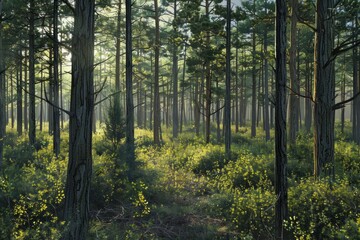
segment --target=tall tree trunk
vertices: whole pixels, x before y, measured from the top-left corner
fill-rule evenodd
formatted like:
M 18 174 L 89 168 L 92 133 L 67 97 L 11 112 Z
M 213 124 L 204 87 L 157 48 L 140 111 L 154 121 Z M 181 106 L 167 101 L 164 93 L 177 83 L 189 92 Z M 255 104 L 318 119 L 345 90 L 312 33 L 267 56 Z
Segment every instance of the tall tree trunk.
M 17 130 L 18 136 L 21 136 L 22 134 L 22 121 L 23 123 L 22 114 L 23 109 L 22 104 L 22 86 L 23 88 L 22 80 L 23 82 L 22 75 L 22 70 L 23 72 L 22 63 L 22 50 L 20 50 L 19 53 L 19 63 L 18 61 L 19 66 L 17 80 Z
M 34 0 L 30 0 L 30 7 L 29 12 L 30 10 L 29 31 L 29 134 L 28 132 L 30 144 L 34 145 L 35 143 L 36 138 L 35 105 L 35 11 Z
M 296 137 L 299 127 L 299 116 L 300 106 L 299 97 L 295 94 L 299 93 L 300 88 L 296 68 L 296 60 L 297 38 L 297 16 L 298 0 L 291 0 L 291 7 L 292 11 L 291 20 L 291 38 L 290 40 L 291 44 L 289 52 L 290 52 L 289 57 L 290 85 L 290 89 L 291 89 L 290 93 L 289 104 L 289 117 L 288 121 L 289 129 L 289 140 L 290 144 L 296 144 Z
M 360 144 L 360 97 L 357 97 L 353 102 L 352 124 L 353 134 L 353 140 L 358 144 Z M 354 47 L 353 50 L 353 95 L 356 96 L 360 90 L 360 82 L 358 74 L 359 65 L 358 64 L 358 47 Z M 354 26 L 354 41 L 356 41 L 358 37 L 355 32 L 358 26 L 358 21 L 356 18 L 354 21 L 355 28 Z
M 178 111 L 178 48 L 177 44 L 174 39 L 173 46 L 173 64 L 172 68 L 173 86 L 173 136 L 175 139 L 178 135 L 179 122 Z M 177 28 L 177 22 L 176 24 L 177 16 L 177 0 L 174 0 L 174 30 L 173 28 L 174 33 L 174 37 L 176 36 L 178 31 Z
M 58 24 L 59 2 L 58 0 L 54 0 L 53 19 L 53 50 L 54 54 L 53 65 L 54 70 L 53 87 L 53 100 L 54 106 L 59 106 L 59 55 Z M 53 109 L 53 151 L 57 157 L 60 153 L 60 113 L 59 108 L 55 107 Z
M 205 59 L 206 63 L 205 62 L 206 70 L 205 76 L 206 80 L 206 84 L 205 91 L 206 91 L 205 96 L 205 142 L 208 143 L 210 142 L 210 135 L 211 127 L 210 129 L 211 113 L 211 78 L 210 61 L 209 59 Z M 205 10 L 206 18 L 210 20 L 210 0 L 206 0 L 205 6 Z M 210 48 L 210 32 L 208 29 L 206 32 L 206 38 L 205 42 L 206 48 Z
M 200 102 L 199 85 L 199 81 L 196 77 L 195 82 L 194 99 L 194 124 L 195 128 L 196 136 L 199 136 L 200 132 Z
M 3 155 L 3 141 L 5 136 L 6 122 L 6 100 L 5 98 L 6 94 L 5 73 L 4 55 L 2 39 L 3 37 L 3 29 L 2 22 L 0 22 L 0 171 L 2 171 Z M 2 16 L 3 0 L 0 0 L 0 16 Z
M 270 139 L 270 129 L 269 110 L 269 85 L 268 68 L 269 64 L 268 63 L 268 51 L 267 53 L 268 42 L 267 27 L 265 27 L 264 38 L 264 52 L 265 56 L 264 61 L 264 123 L 265 137 L 266 141 L 269 141 Z
M 287 165 L 286 138 L 286 12 L 287 6 L 285 0 L 276 0 L 276 85 L 275 120 L 275 158 L 276 156 L 275 165 L 275 192 L 277 199 L 275 206 L 275 239 L 285 239 L 284 234 L 284 227 L 283 223 L 287 216 L 288 209 L 287 200 L 288 202 L 287 185 Z
M 256 40 L 255 27 L 255 23 L 253 23 L 252 36 L 252 82 L 252 100 L 251 119 L 251 137 L 255 137 L 256 135 L 256 102 L 257 98 L 256 93 L 256 58 Z M 255 13 L 255 0 L 253 1 L 254 9 L 254 15 Z
M 229 159 L 230 159 L 231 149 L 231 118 L 230 120 L 231 112 L 231 0 L 227 0 L 227 4 L 226 35 L 226 68 L 225 97 L 224 119 L 225 143 L 225 151 L 228 158 Z
M 185 84 L 186 66 L 186 58 L 187 48 L 185 43 L 184 52 L 183 69 L 183 73 L 181 85 L 181 102 L 180 119 L 180 133 L 182 133 L 183 129 L 184 120 L 185 116 Z
M 120 123 L 121 121 L 121 106 L 120 85 L 120 80 L 121 82 L 120 75 L 121 75 L 120 68 L 121 61 L 120 57 L 121 43 L 121 9 L 122 4 L 121 0 L 118 0 L 117 9 L 117 16 L 116 37 L 116 42 L 115 65 L 116 63 L 115 70 L 115 89 L 116 95 L 115 93 L 114 100 L 113 109 L 115 113 L 115 120 L 116 124 Z M 121 139 L 117 139 L 118 141 Z
M 131 6 L 132 0 L 126 0 L 126 136 L 127 156 L 127 160 L 130 170 L 134 169 L 135 154 L 134 133 L 134 106 L 133 102 L 132 79 L 132 21 L 132 10 Z
M 92 127 L 94 103 L 94 77 L 93 73 L 94 63 L 94 22 L 95 0 L 75 0 L 74 24 L 74 28 L 72 40 L 72 68 L 71 91 L 70 117 L 69 128 L 69 157 L 65 193 L 65 218 L 67 225 L 67 230 L 64 234 L 63 239 L 74 239 L 79 240 L 86 239 L 89 219 L 89 196 L 92 168 Z
M 25 57 L 24 66 L 24 87 L 25 91 L 24 94 L 24 114 L 23 112 L 24 118 L 24 127 L 25 131 L 28 131 L 29 124 L 28 105 L 28 68 L 28 61 L 27 52 L 25 49 L 24 59 Z
M 305 131 L 309 133 L 310 133 L 312 118 L 312 105 L 311 101 L 312 89 L 311 73 L 310 64 L 308 59 L 306 59 L 305 70 L 305 94 L 307 97 L 305 100 Z
M 10 92 L 11 100 L 10 104 L 11 118 L 11 127 L 13 130 L 15 122 L 14 113 L 14 101 L 13 103 L 14 95 L 14 88 L 13 84 L 14 86 L 13 79 L 13 73 L 14 72 L 10 71 Z
M 238 70 L 239 66 L 238 59 L 239 55 L 238 53 L 239 49 L 240 48 L 236 47 L 235 60 L 235 132 L 238 133 L 239 131 L 239 94 L 239 74 Z
M 161 118 L 160 105 L 159 84 L 159 61 L 160 39 L 159 18 L 158 0 L 154 0 L 155 22 L 155 44 L 154 48 L 155 48 L 154 80 L 154 113 L 153 111 L 154 117 L 154 130 L 153 128 L 154 136 L 154 143 L 157 145 L 161 144 L 160 143 L 160 130 Z
M 315 39 L 315 71 L 314 88 L 314 99 L 315 103 L 314 108 L 314 174 L 315 178 L 319 178 L 324 167 L 329 176 L 334 175 L 334 168 L 333 164 L 334 158 L 334 112 L 332 108 L 335 101 L 335 81 L 334 62 L 332 58 L 332 52 L 334 44 L 333 14 L 334 0 L 317 0 L 316 7 L 316 30 L 317 28 Z
M 53 103 L 54 103 L 54 83 L 53 66 L 53 48 L 50 48 L 49 51 L 49 62 L 51 62 L 48 67 L 49 74 L 48 76 L 49 80 L 48 87 L 47 96 L 49 101 Z M 51 104 L 47 104 L 47 112 L 48 126 L 48 130 L 50 135 L 53 135 L 54 132 L 53 127 L 54 126 L 53 117 L 54 108 Z

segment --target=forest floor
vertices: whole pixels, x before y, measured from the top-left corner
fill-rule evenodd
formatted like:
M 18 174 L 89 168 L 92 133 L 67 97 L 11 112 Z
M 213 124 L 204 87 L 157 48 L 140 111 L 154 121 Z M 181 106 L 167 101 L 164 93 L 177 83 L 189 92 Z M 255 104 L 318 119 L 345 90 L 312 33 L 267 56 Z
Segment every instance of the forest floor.
M 241 128 L 239 132 L 232 135 L 232 151 L 230 160 L 225 157 L 224 145 L 213 136 L 211 143 L 207 144 L 189 128 L 176 139 L 171 138 L 170 129 L 163 132 L 163 143 L 159 146 L 153 146 L 152 132 L 148 130 L 136 129 L 136 170 L 132 172 L 129 181 L 129 171 L 125 161 L 124 142 L 116 144 L 106 139 L 102 131 L 97 132 L 93 139 L 93 175 L 90 196 L 90 207 L 91 217 L 89 239 L 215 239 L 273 239 L 274 209 L 276 198 L 274 194 L 274 140 L 266 141 L 260 128 L 257 137 L 251 138 L 249 128 Z M 336 177 L 335 181 L 325 176 L 320 181 L 314 181 L 312 174 L 312 146 L 311 135 L 300 132 L 296 145 L 288 149 L 288 181 L 289 217 L 285 224 L 289 239 L 359 239 L 360 233 L 360 147 L 351 142 L 351 129 L 349 123 L 343 133 L 336 127 L 336 143 L 335 147 Z M 64 186 L 66 173 L 68 137 L 66 132 L 62 132 L 62 151 L 59 158 L 53 158 L 51 139 L 45 132 L 38 135 L 39 150 L 30 146 L 26 137 L 17 137 L 16 132 L 9 130 L 5 145 L 3 173 L 0 177 L 0 239 L 59 239 L 65 223 L 61 220 L 64 198 Z

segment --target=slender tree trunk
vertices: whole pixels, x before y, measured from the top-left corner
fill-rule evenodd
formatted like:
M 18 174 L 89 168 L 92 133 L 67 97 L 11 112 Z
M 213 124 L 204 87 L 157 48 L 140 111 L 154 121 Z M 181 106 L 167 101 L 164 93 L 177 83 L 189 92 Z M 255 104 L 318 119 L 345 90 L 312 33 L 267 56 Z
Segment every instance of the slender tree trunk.
M 205 142 L 208 143 L 210 142 L 210 134 L 211 128 L 210 130 L 211 112 L 211 77 L 210 60 L 206 58 L 206 71 L 205 75 L 206 81 L 206 85 L 205 90 L 206 88 L 205 99 Z M 205 6 L 205 10 L 206 18 L 210 20 L 210 1 L 206 0 Z M 210 32 L 208 29 L 206 32 L 206 38 L 205 42 L 206 48 L 210 48 Z
M 153 111 L 154 117 L 154 143 L 157 145 L 161 144 L 160 143 L 160 130 L 161 118 L 160 105 L 159 84 L 159 58 L 160 40 L 159 17 L 158 0 L 154 0 L 155 22 L 155 44 L 154 48 L 155 48 L 154 80 L 154 113 Z
M 174 39 L 173 46 L 173 63 L 172 67 L 173 87 L 173 136 L 175 139 L 178 135 L 179 124 L 178 107 L 178 48 L 177 44 Z M 177 0 L 174 0 L 174 22 L 173 32 L 174 36 L 176 36 L 178 31 L 177 28 L 177 22 L 176 24 L 177 16 Z
M 3 140 L 5 136 L 6 122 L 6 98 L 5 100 L 6 93 L 5 74 L 4 55 L 2 39 L 3 37 L 3 29 L 2 22 L 0 22 L 0 171 L 2 171 L 3 167 L 2 168 L 3 158 Z M 0 15 L 2 15 L 3 0 L 0 0 Z
M 284 227 L 283 223 L 287 216 L 288 209 L 287 200 L 288 202 L 287 185 L 287 163 L 286 140 L 286 12 L 287 6 L 285 0 L 276 0 L 276 85 L 275 120 L 275 158 L 276 156 L 275 165 L 275 192 L 277 199 L 275 206 L 275 239 L 285 239 L 284 232 Z
M 229 159 L 230 159 L 231 149 L 231 118 L 230 120 L 231 112 L 231 0 L 227 0 L 227 4 L 226 35 L 226 68 L 225 97 L 224 119 L 225 145 L 225 151 L 228 158 Z
M 253 23 L 252 36 L 252 82 L 252 101 L 251 120 L 251 137 L 255 137 L 256 135 L 256 102 L 257 98 L 256 93 L 256 49 L 256 40 L 255 27 L 255 23 Z M 255 0 L 254 0 L 253 4 L 254 6 L 254 15 L 255 13 Z
M 310 64 L 308 59 L 307 58 L 305 68 L 306 72 L 305 77 L 305 94 L 307 97 L 305 100 L 305 131 L 309 133 L 310 133 L 312 118 L 312 104 L 310 98 L 312 94 L 311 74 Z
M 238 73 L 239 66 L 238 59 L 239 55 L 238 53 L 239 49 L 240 48 L 236 47 L 235 65 L 235 132 L 238 133 L 239 131 L 239 124 L 240 120 L 239 115 L 239 71 Z
M 127 160 L 130 170 L 134 169 L 135 154 L 134 125 L 134 107 L 133 101 L 132 78 L 132 21 L 132 9 L 131 5 L 132 1 L 130 0 L 126 0 L 126 136 L 127 156 Z
M 182 133 L 183 129 L 185 114 L 185 84 L 186 66 L 186 58 L 187 48 L 185 44 L 184 51 L 183 68 L 183 73 L 181 87 L 181 108 L 180 113 L 181 111 L 180 118 L 180 133 Z
M 11 127 L 13 130 L 15 122 L 14 113 L 14 104 L 13 100 L 14 98 L 14 94 L 13 77 L 13 73 L 14 72 L 10 71 L 10 92 L 11 100 L 10 104 L 11 118 Z
M 289 117 L 288 121 L 289 129 L 289 140 L 290 144 L 296 144 L 296 137 L 299 127 L 298 125 L 299 121 L 299 116 L 300 106 L 299 97 L 295 94 L 299 93 L 300 88 L 299 85 L 299 80 L 297 75 L 296 66 L 296 60 L 297 38 L 297 16 L 298 0 L 291 0 L 291 7 L 292 11 L 291 20 L 291 38 L 290 40 L 291 44 L 289 52 L 290 52 L 289 62 L 290 80 L 290 86 L 291 92 L 290 90 L 289 109 Z
M 29 32 L 29 138 L 30 144 L 34 145 L 35 143 L 36 138 L 35 105 L 35 48 L 35 11 L 34 0 L 30 0 L 30 16 L 29 25 L 30 23 Z
M 121 122 L 121 108 L 120 83 L 121 79 L 120 78 L 121 73 L 120 71 L 121 65 L 120 67 L 121 61 L 120 57 L 121 43 L 121 9 L 122 4 L 121 0 L 118 0 L 117 9 L 117 16 L 116 37 L 116 42 L 115 65 L 116 63 L 115 70 L 115 91 L 116 93 L 114 97 L 114 102 L 113 109 L 115 112 L 115 121 L 117 124 Z M 121 139 L 117 139 L 118 141 Z
M 359 146 L 360 142 L 360 97 L 357 97 L 353 102 L 352 124 L 353 132 L 353 139 Z M 355 96 L 360 90 L 359 88 L 360 82 L 358 74 L 359 65 L 358 64 L 358 47 L 354 47 L 353 50 L 353 95 Z M 357 29 L 358 25 L 358 20 L 356 19 L 355 18 L 354 23 L 355 26 L 354 31 L 354 38 L 355 42 L 358 38 L 358 37 L 355 32 L 355 29 Z
M 44 85 L 43 70 L 41 73 L 40 91 L 40 95 L 41 99 L 40 101 L 39 120 L 40 124 L 39 129 L 41 133 L 43 130 L 43 100 L 42 100 L 44 96 L 43 97 L 44 89 Z
M 48 69 L 49 73 L 48 77 L 49 79 L 48 87 L 47 96 L 50 102 L 54 103 L 54 86 L 53 61 L 54 63 L 53 56 L 53 48 L 50 48 L 49 51 L 49 62 L 51 62 Z M 49 134 L 52 135 L 54 134 L 54 128 L 53 130 L 54 123 L 53 118 L 54 114 L 54 108 L 51 104 L 47 104 L 47 110 L 48 128 Z
M 17 77 L 17 130 L 18 136 L 21 136 L 22 134 L 22 121 L 23 123 L 22 114 L 23 109 L 22 104 L 22 86 L 23 88 L 22 80 L 23 82 L 22 75 L 22 70 L 23 72 L 22 65 L 22 50 L 20 50 L 19 53 L 19 63 L 18 61 L 19 67 Z
M 53 29 L 53 49 L 54 53 L 53 66 L 54 70 L 53 87 L 53 102 L 55 106 L 59 106 L 59 56 L 58 23 L 59 2 L 58 0 L 54 0 Z M 53 110 L 53 151 L 57 157 L 60 153 L 60 112 L 58 108 L 54 107 Z
M 317 0 L 316 9 L 316 23 L 315 52 L 315 62 L 314 99 L 315 103 L 314 110 L 314 174 L 315 178 L 319 178 L 324 167 L 329 176 L 334 175 L 334 167 L 333 163 L 334 159 L 334 111 L 332 108 L 335 101 L 335 73 L 334 62 L 332 59 L 332 52 L 334 44 L 333 14 L 334 0 Z
M 268 44 L 267 28 L 266 27 L 264 34 L 264 51 L 265 55 L 264 62 L 264 123 L 265 137 L 266 141 L 269 141 L 270 139 L 270 129 L 269 110 L 269 86 L 268 67 L 269 66 L 268 61 L 268 54 L 267 50 Z
M 70 117 L 69 128 L 69 157 L 65 193 L 65 217 L 67 230 L 62 237 L 65 239 L 72 239 L 79 240 L 86 239 L 87 235 L 89 216 L 89 195 L 92 170 L 92 127 L 94 103 L 94 77 L 93 73 L 94 65 L 94 22 L 95 0 L 75 0 L 74 24 L 74 28 L 72 40 L 72 68 L 71 91 Z
M 197 136 L 199 136 L 200 132 L 200 106 L 199 85 L 199 81 L 197 78 L 195 81 L 194 104 L 194 118 L 195 124 L 194 122 L 195 127 L 195 131 Z
M 24 118 L 24 127 L 25 131 L 28 131 L 29 124 L 28 117 L 29 117 L 28 112 L 28 76 L 28 59 L 27 52 L 25 49 L 25 54 L 24 59 L 25 57 L 24 68 L 24 90 L 25 88 L 24 96 L 24 114 L 23 112 Z

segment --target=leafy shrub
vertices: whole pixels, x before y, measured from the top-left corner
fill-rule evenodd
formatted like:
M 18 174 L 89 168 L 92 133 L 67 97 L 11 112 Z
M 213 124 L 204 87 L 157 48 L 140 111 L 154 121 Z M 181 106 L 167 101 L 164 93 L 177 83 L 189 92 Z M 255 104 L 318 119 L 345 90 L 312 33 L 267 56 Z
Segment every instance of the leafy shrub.
M 273 239 L 273 228 L 274 224 L 273 219 L 273 208 L 275 204 L 276 197 L 273 192 L 272 188 L 268 189 L 264 188 L 251 188 L 243 190 L 236 190 L 234 196 L 233 204 L 231 208 L 231 215 L 232 221 L 239 234 L 239 239 Z
M 351 221 L 357 221 L 358 217 L 358 207 L 360 204 L 360 193 L 358 189 L 355 189 L 349 186 L 349 183 L 343 180 L 336 183 L 330 183 L 325 179 L 321 181 L 303 180 L 296 186 L 289 188 L 289 215 L 290 217 L 287 223 L 287 227 L 293 234 L 296 239 L 335 239 L 338 234 L 344 231 L 350 233 Z

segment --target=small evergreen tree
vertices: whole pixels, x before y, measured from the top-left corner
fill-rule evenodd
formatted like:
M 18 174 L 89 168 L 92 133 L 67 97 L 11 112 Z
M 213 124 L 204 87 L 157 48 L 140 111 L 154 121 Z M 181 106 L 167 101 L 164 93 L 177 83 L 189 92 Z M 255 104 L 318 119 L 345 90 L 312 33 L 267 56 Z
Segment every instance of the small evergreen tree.
M 105 135 L 107 139 L 111 141 L 115 144 L 120 142 L 121 139 L 125 137 L 125 122 L 122 115 L 122 110 L 120 104 L 114 104 L 114 101 L 120 99 L 118 98 L 114 98 L 116 99 L 110 101 L 110 105 L 107 110 L 107 116 L 105 122 Z

